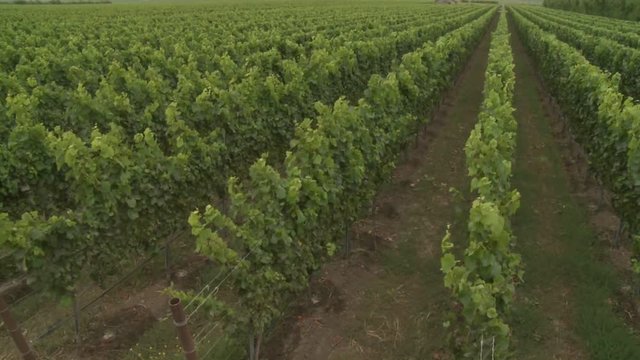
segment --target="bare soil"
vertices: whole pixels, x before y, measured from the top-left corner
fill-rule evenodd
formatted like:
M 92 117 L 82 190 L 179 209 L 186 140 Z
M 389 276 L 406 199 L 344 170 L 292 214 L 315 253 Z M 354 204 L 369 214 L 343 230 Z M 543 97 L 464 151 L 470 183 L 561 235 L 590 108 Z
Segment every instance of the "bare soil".
M 448 224 L 453 222 L 461 238 L 464 238 L 464 216 L 469 204 L 465 196 L 468 186 L 463 148 L 469 133 L 475 123 L 482 98 L 483 80 L 487 61 L 489 38 L 487 34 L 428 125 L 427 130 L 396 169 L 391 183 L 379 192 L 372 215 L 360 220 L 352 229 L 355 249 L 349 258 L 332 262 L 322 268 L 308 295 L 301 299 L 288 320 L 276 329 L 267 348 L 265 359 L 313 360 L 326 359 L 441 359 L 447 357 L 446 338 L 442 323 L 451 303 L 439 269 L 440 243 Z M 332 283 L 332 291 L 319 291 L 318 285 Z M 331 296 L 337 297 L 338 307 L 326 306 Z
M 476 120 L 481 99 L 489 38 L 485 38 L 427 128 L 426 134 L 395 171 L 392 183 L 378 194 L 372 215 L 359 221 L 352 230 L 357 247 L 350 258 L 327 264 L 317 276 L 308 295 L 301 299 L 287 320 L 275 330 L 267 347 L 267 359 L 309 360 L 370 359 L 451 359 L 442 323 L 452 304 L 448 291 L 443 288 L 439 269 L 440 241 L 448 224 L 452 224 L 455 242 L 462 247 L 465 242 L 465 220 L 470 205 L 463 149 L 467 137 Z M 619 221 L 608 200 L 608 195 L 590 175 L 586 158 L 563 124 L 561 114 L 550 99 L 516 32 L 511 29 L 517 80 L 514 103 L 519 124 L 514 184 L 522 193 L 522 208 L 513 223 L 525 266 L 525 282 L 517 293 L 517 300 L 512 319 L 516 359 L 634 359 L 637 340 L 631 332 L 638 322 L 637 307 L 626 285 L 614 291 L 602 284 L 612 284 L 627 276 L 629 252 L 626 248 L 609 246 L 617 233 Z
M 450 223 L 457 247 L 464 247 L 466 219 L 470 200 L 463 148 L 470 131 L 475 124 L 481 101 L 490 38 L 488 32 L 414 147 L 410 148 L 395 171 L 391 182 L 379 192 L 370 215 L 353 224 L 350 235 L 354 248 L 350 256 L 327 264 L 314 276 L 309 290 L 292 305 L 286 318 L 272 330 L 264 352 L 263 360 L 321 360 L 452 359 L 442 324 L 451 306 L 449 292 L 443 286 L 439 268 L 441 239 Z M 610 203 L 610 197 L 590 173 L 585 154 L 572 137 L 559 109 L 547 93 L 516 31 L 512 27 L 512 45 L 515 59 L 516 83 L 514 104 L 519 125 L 514 184 L 522 194 L 521 208 L 513 223 L 525 267 L 525 282 L 518 291 L 512 322 L 516 359 L 633 359 L 640 323 L 640 305 L 630 289 L 629 244 L 616 242 L 620 221 Z M 166 278 L 154 277 L 133 293 L 129 286 L 115 292 L 99 306 L 98 314 L 87 321 L 82 346 L 67 344 L 54 358 L 83 359 L 120 359 L 146 332 L 167 316 Z M 184 289 L 198 287 L 198 271 L 207 260 L 198 256 L 190 256 L 173 268 L 175 286 Z
M 514 229 L 518 238 L 518 247 L 525 263 L 525 283 L 517 292 L 518 300 L 514 314 L 515 356 L 519 359 L 633 359 L 640 356 L 639 339 L 632 333 L 638 318 L 632 298 L 623 285 L 629 278 L 629 251 L 624 247 L 611 246 L 620 222 L 609 202 L 609 196 L 590 173 L 587 156 L 572 136 L 559 108 L 548 94 L 532 60 L 527 53 L 510 18 L 516 77 L 514 103 L 518 124 L 518 152 L 515 170 L 515 184 L 522 194 L 521 208 L 515 220 Z
M 536 73 L 535 67 L 528 55 L 519 37 L 515 28 L 511 25 L 511 40 L 515 63 L 516 83 L 514 98 L 515 115 L 518 122 L 517 150 L 514 185 L 521 193 L 522 197 L 520 210 L 514 221 L 514 231 L 518 239 L 518 249 L 522 254 L 525 267 L 525 284 L 517 291 L 519 306 L 530 311 L 542 310 L 545 319 L 536 324 L 525 318 L 517 319 L 520 314 L 516 313 L 516 319 L 522 321 L 517 339 L 524 343 L 526 351 L 518 351 L 522 359 L 582 359 L 586 358 L 582 347 L 571 328 L 573 321 L 571 304 L 572 289 L 563 279 L 555 276 L 556 269 L 543 266 L 539 261 L 569 251 L 561 240 L 563 228 L 556 220 L 565 207 L 564 200 L 557 191 L 556 183 L 564 180 L 565 174 L 560 173 L 549 153 L 555 151 L 554 140 L 546 126 L 553 115 L 541 100 L 545 93 Z M 545 350 L 539 352 L 533 351 L 535 347 Z M 526 339 L 533 339 L 533 344 L 528 344 Z M 521 344 L 515 343 L 514 347 L 519 348 Z

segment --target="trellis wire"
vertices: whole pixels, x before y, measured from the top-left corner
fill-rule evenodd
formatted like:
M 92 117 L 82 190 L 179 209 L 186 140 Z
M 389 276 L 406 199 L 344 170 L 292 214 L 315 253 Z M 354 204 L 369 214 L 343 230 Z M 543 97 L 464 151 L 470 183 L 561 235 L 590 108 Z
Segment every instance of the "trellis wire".
M 36 313 L 32 315 L 28 318 L 20 322 L 19 324 L 21 327 L 25 327 L 26 324 L 30 322 L 41 313 L 37 312 Z
M 492 360 L 496 360 L 494 359 L 495 353 L 495 337 L 496 336 L 492 337 Z
M 160 254 L 163 248 L 159 251 L 149 256 L 132 270 L 118 280 L 112 285 L 101 293 L 101 294 L 94 298 L 86 304 L 79 308 L 80 313 L 84 311 L 103 298 L 112 291 L 126 281 Z M 47 329 L 33 340 L 33 343 L 36 344 L 43 339 L 53 333 L 66 323 L 72 319 L 75 315 L 71 314 L 57 320 Z M 170 236 L 168 241 L 165 242 L 165 246 L 169 246 L 174 241 L 184 234 L 186 230 L 181 230 Z M 83 295 L 88 289 L 88 288 L 83 291 Z
M 221 322 L 215 322 L 214 325 L 208 328 L 207 327 L 203 327 L 194 338 L 196 349 L 202 346 L 204 342 L 212 332 L 216 329 L 220 327 Z M 209 348 L 204 354 L 201 358 L 206 360 L 206 356 L 210 354 L 218 345 L 222 340 L 224 336 L 220 336 Z M 232 306 L 234 307 L 238 306 L 241 301 L 239 300 Z
M 21 303 L 30 297 L 33 296 L 38 293 L 37 291 L 29 290 L 27 293 L 16 300 L 12 301 L 11 306 L 14 307 L 18 306 Z
M 221 335 L 216 341 L 202 357 L 202 359 L 206 359 L 206 358 L 217 346 L 223 338 Z M 228 360 L 228 357 L 227 358 Z
M 231 275 L 240 265 L 242 261 L 246 259 L 251 253 L 249 250 L 243 257 L 227 274 L 213 289 L 207 296 L 200 300 L 200 304 L 189 314 L 188 318 L 190 319 L 206 302 L 209 298 L 217 293 L 219 289 L 226 281 Z M 204 291 L 204 290 L 208 288 L 213 281 L 210 281 L 187 305 L 185 308 L 189 307 L 197 297 L 201 295 Z M 220 274 L 215 278 L 219 278 Z
M 224 271 L 220 271 L 217 275 L 204 286 L 203 287 L 195 296 L 195 297 L 190 300 L 185 307 L 185 311 L 187 309 L 196 301 L 197 297 L 201 296 L 204 291 L 208 289 L 210 285 L 218 279 L 219 279 L 223 272 Z M 245 254 L 241 260 L 245 260 L 251 253 L 252 252 L 251 250 Z M 235 270 L 240 264 L 240 262 L 234 266 L 234 268 L 229 271 L 229 273 Z
M 186 310 L 190 307 L 191 307 L 198 297 L 199 297 L 208 289 L 210 285 L 222 276 L 223 272 L 224 271 L 220 271 L 216 276 L 205 285 L 202 288 L 187 304 L 185 307 L 185 311 Z
M 207 327 L 203 327 L 194 338 L 195 343 L 196 341 L 196 346 L 200 345 L 214 330 L 218 328 L 220 324 L 219 322 L 215 322 L 213 326 Z M 207 328 L 209 330 L 203 335 L 203 333 L 204 333 Z

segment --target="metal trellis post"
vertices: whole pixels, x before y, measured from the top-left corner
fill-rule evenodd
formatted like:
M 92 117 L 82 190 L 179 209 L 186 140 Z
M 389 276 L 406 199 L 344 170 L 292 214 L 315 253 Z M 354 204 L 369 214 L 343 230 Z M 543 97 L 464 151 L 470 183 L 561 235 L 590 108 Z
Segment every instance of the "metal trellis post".
M 0 317 L 4 323 L 8 330 L 15 344 L 21 355 L 24 360 L 36 360 L 36 357 L 25 337 L 11 313 L 9 307 L 2 296 L 0 296 Z
M 196 347 L 192 335 L 187 326 L 188 320 L 185 315 L 183 306 L 181 300 L 178 298 L 172 298 L 169 303 L 173 319 L 183 351 L 186 360 L 197 360 Z

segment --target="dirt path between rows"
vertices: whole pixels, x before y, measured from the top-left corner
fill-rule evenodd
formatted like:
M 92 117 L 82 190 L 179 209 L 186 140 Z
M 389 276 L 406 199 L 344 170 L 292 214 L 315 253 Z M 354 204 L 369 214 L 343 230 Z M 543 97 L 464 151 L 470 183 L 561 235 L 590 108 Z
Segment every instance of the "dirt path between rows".
M 536 76 L 535 69 L 515 29 L 511 26 L 511 40 L 514 56 L 516 79 L 514 98 L 515 115 L 518 122 L 517 149 L 514 186 L 522 193 L 521 207 L 514 221 L 514 229 L 525 266 L 525 284 L 517 291 L 521 307 L 516 312 L 516 331 L 519 342 L 514 346 L 525 359 L 585 359 L 578 341 L 569 329 L 573 320 L 569 300 L 572 291 L 571 286 L 558 277 L 558 269 L 552 265 L 551 259 L 567 250 L 562 241 L 564 225 L 555 221 L 565 208 L 563 194 L 559 193 L 555 184 L 566 182 L 566 176 L 551 157 L 557 155 L 551 134 L 550 122 L 541 101 L 541 87 Z M 549 260 L 549 266 L 542 266 L 545 260 Z M 536 353 L 535 348 L 546 350 Z M 547 319 L 541 320 L 543 311 Z
M 618 263 L 624 263 L 623 249 L 611 250 L 610 240 L 619 222 L 609 204 L 599 204 L 597 185 L 584 176 L 588 164 L 568 133 L 557 131 L 562 121 L 558 110 L 549 99 L 537 74 L 535 65 L 528 55 L 512 22 L 509 18 L 516 73 L 514 104 L 519 126 L 514 185 L 522 194 L 521 208 L 514 220 L 514 230 L 517 237 L 517 249 L 522 255 L 525 268 L 525 282 L 517 291 L 517 300 L 512 320 L 515 339 L 513 346 L 517 359 L 640 359 L 640 341 L 623 319 L 617 307 L 617 293 L 620 288 L 621 270 L 612 254 L 616 254 Z
M 404 162 L 396 169 L 392 182 L 378 193 L 373 215 L 358 222 L 354 227 L 355 250 L 349 259 L 332 262 L 324 267 L 312 285 L 309 295 L 292 311 L 295 315 L 276 330 L 267 349 L 266 359 L 310 360 L 441 359 L 445 357 L 444 349 L 446 337 L 442 324 L 450 303 L 449 293 L 443 286 L 443 278 L 439 269 L 440 243 L 448 222 L 462 228 L 457 233 L 464 234 L 464 221 L 469 204 L 464 198 L 468 188 L 463 148 L 471 129 L 475 124 L 481 101 L 490 37 L 487 33 L 431 123 L 426 134 L 416 147 L 410 150 Z
M 453 223 L 454 241 L 464 245 L 469 201 L 468 184 L 463 149 L 470 130 L 475 125 L 481 100 L 490 37 L 486 36 L 475 52 L 422 139 L 395 172 L 393 181 L 378 194 L 373 215 L 359 221 L 353 230 L 357 250 L 347 259 L 329 263 L 315 278 L 308 294 L 291 310 L 292 316 L 275 330 L 267 347 L 267 360 L 452 359 L 446 348 L 446 332 L 441 327 L 451 302 L 449 293 L 443 286 L 439 269 L 440 241 L 448 224 Z M 514 220 L 514 229 L 525 267 L 525 283 L 518 289 L 512 319 L 514 359 L 640 359 L 640 341 L 624 318 L 624 308 L 620 306 L 621 269 L 613 262 L 622 250 L 612 250 L 609 244 L 618 221 L 608 203 L 596 206 L 599 191 L 582 176 L 587 167 L 586 159 L 574 156 L 577 148 L 567 134 L 556 129 L 562 120 L 551 102 L 519 37 L 510 23 L 516 75 L 514 105 L 519 125 L 517 158 L 514 168 L 514 183 L 523 196 L 521 208 Z

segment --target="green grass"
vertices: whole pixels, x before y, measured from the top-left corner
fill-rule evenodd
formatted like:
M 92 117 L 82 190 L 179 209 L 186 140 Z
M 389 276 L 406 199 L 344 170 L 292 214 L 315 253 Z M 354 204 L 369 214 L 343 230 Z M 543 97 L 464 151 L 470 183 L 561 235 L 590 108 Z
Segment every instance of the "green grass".
M 571 333 L 566 335 L 566 340 L 591 359 L 640 359 L 640 340 L 618 315 L 610 303 L 620 285 L 620 275 L 614 271 L 612 265 L 600 259 L 606 250 L 591 227 L 585 205 L 572 195 L 568 177 L 561 155 L 550 126 L 550 119 L 545 114 L 536 86 L 535 70 L 524 58 L 524 53 L 515 51 L 517 83 L 516 88 L 516 115 L 520 123 L 518 138 L 518 155 L 515 171 L 515 183 L 522 195 L 522 205 L 516 218 L 514 228 L 518 237 L 518 247 L 525 263 L 525 284 L 517 291 L 520 299 L 514 313 L 514 326 L 517 342 L 518 358 L 549 359 L 549 353 L 542 351 L 545 344 L 554 342 L 547 338 L 553 331 L 552 317 L 566 322 Z

